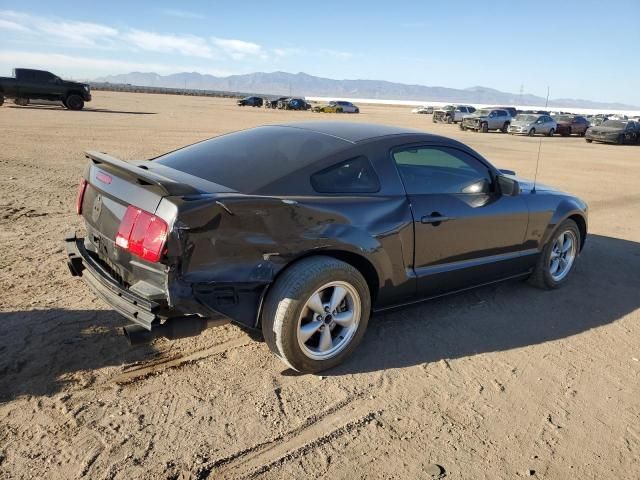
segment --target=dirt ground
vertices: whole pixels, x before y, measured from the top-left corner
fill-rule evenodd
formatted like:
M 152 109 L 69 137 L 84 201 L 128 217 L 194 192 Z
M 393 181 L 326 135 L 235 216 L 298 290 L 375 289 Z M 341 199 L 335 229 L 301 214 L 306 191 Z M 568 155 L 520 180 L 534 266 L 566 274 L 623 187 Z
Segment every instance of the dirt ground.
M 640 147 L 586 144 L 582 138 L 543 138 L 539 180 L 578 194 L 590 204 L 590 237 L 567 287 L 551 292 L 539 291 L 522 282 L 504 283 L 373 318 L 362 345 L 346 364 L 321 376 L 294 376 L 260 344 L 232 325 L 210 330 L 199 337 L 177 341 L 158 340 L 148 347 L 129 348 L 119 329 L 126 322 L 100 302 L 67 270 L 61 240 L 65 232 L 82 226 L 73 211 L 78 179 L 85 164 L 84 149 L 100 150 L 125 159 L 146 158 L 215 135 L 260 124 L 320 118 L 402 125 L 448 135 L 471 145 L 499 167 L 513 169 L 525 177 L 533 177 L 539 139 L 462 132 L 455 126 L 432 124 L 430 116 L 412 115 L 407 107 L 363 106 L 361 115 L 347 116 L 241 108 L 224 99 L 99 92 L 85 111 L 72 112 L 56 107 L 18 107 L 5 103 L 0 112 L 0 478 L 264 478 L 511 479 L 521 477 L 553 479 L 640 479 Z

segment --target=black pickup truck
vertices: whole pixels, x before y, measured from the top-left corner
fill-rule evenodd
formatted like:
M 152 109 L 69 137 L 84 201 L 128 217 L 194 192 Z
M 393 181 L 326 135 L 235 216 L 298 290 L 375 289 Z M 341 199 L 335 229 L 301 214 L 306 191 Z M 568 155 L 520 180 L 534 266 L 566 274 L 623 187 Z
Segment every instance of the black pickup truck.
M 0 106 L 6 98 L 12 98 L 17 105 L 25 106 L 32 100 L 40 100 L 61 101 L 66 108 L 72 110 L 81 110 L 84 106 L 84 102 L 91 100 L 90 86 L 86 84 L 63 80 L 57 76 L 47 71 L 30 69 L 16 68 L 13 73 L 13 77 L 0 77 Z

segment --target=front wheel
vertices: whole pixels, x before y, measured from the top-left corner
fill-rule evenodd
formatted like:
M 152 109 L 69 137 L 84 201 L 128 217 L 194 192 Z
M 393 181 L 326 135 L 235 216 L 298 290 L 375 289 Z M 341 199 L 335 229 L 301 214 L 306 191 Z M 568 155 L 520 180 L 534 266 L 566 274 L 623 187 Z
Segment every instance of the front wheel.
M 467 128 L 463 125 L 462 121 L 459 125 L 460 130 L 465 131 L 466 129 Z
M 502 125 L 504 126 L 501 128 L 502 133 L 506 133 L 508 132 L 509 124 L 510 123 L 506 122 Z
M 586 138 L 585 140 L 587 143 L 591 143 L 594 141 L 591 139 Z
M 552 137 L 554 135 L 555 131 L 552 127 L 547 134 L 548 137 Z
M 304 259 L 287 269 L 276 281 L 267 295 L 262 316 L 262 329 L 265 340 L 272 352 L 279 356 L 283 362 L 296 371 L 306 373 L 318 372 L 335 366 L 343 362 L 353 351 L 361 340 L 367 327 L 371 306 L 370 292 L 367 283 L 359 271 L 349 264 L 330 257 L 318 256 Z
M 534 128 L 533 128 L 529 130 L 528 135 L 529 136 L 535 136 L 535 134 L 536 132 Z
M 481 124 L 480 131 L 483 133 L 488 133 L 488 123 L 484 122 Z
M 581 240 L 580 230 L 575 222 L 570 218 L 561 223 L 541 253 L 537 264 L 529 280 L 534 286 L 544 289 L 554 289 L 559 287 L 565 283 L 574 266 L 580 250 Z
M 84 100 L 79 95 L 71 94 L 73 95 L 69 95 L 66 99 L 65 106 L 70 110 L 81 110 L 84 106 Z
M 16 98 L 14 101 L 15 104 L 19 106 L 27 106 L 29 103 L 29 99 L 27 98 Z
M 450 124 L 453 123 L 453 118 L 451 116 L 447 116 L 446 123 Z

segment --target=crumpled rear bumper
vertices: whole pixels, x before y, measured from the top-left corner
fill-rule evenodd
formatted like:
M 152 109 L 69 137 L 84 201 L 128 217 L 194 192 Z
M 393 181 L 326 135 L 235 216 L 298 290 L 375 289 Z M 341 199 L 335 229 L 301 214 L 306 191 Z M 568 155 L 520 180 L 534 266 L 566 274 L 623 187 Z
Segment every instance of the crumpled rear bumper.
M 65 235 L 65 242 L 68 266 L 72 275 L 81 277 L 96 295 L 119 313 L 131 321 L 151 331 L 152 323 L 161 321 L 158 315 L 161 304 L 143 297 L 128 290 L 108 273 L 84 246 L 84 239 L 76 237 L 75 232 Z

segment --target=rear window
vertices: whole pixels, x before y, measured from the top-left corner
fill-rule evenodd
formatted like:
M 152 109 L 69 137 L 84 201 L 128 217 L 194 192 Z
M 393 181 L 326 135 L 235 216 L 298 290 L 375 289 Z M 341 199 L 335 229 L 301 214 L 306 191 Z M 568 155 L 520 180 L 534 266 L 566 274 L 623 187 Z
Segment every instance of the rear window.
M 380 185 L 378 178 L 372 166 L 366 157 L 360 156 L 332 166 L 325 169 L 311 176 L 311 182 L 315 191 L 322 193 L 373 193 L 379 191 Z
M 160 164 L 207 180 L 243 193 L 257 193 L 265 190 L 270 184 L 337 152 L 352 145 L 344 140 L 304 129 L 276 126 L 266 126 L 219 136 L 166 154 L 154 160 Z M 279 192 L 268 192 L 275 194 Z

